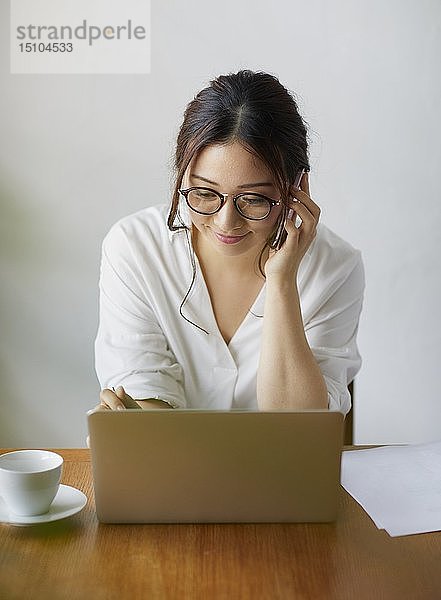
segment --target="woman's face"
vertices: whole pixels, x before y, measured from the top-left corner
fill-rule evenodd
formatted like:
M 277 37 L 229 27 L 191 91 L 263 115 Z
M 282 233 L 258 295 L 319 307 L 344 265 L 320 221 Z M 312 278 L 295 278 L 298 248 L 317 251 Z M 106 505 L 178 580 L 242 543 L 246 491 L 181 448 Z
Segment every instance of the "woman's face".
M 218 144 L 206 147 L 192 160 L 184 175 L 182 183 L 183 188 L 198 186 L 208 187 L 217 191 L 229 194 L 226 202 L 218 212 L 212 215 L 202 215 L 189 209 L 193 230 L 195 245 L 202 255 L 219 255 L 254 259 L 260 252 L 273 229 L 281 211 L 281 206 L 277 205 L 272 208 L 268 217 L 259 221 L 246 219 L 236 209 L 233 202 L 234 196 L 245 191 L 259 193 L 278 201 L 280 196 L 269 170 L 259 158 L 251 154 L 238 142 L 226 145 Z

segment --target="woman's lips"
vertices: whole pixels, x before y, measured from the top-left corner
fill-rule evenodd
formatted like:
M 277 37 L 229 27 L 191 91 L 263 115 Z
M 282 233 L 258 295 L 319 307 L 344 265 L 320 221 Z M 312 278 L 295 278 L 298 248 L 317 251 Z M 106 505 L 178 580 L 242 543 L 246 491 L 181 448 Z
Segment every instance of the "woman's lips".
M 246 235 L 246 234 L 239 236 L 227 236 L 220 234 L 216 232 L 213 232 L 216 238 L 223 243 L 228 244 L 233 244 L 237 243 L 243 239 Z

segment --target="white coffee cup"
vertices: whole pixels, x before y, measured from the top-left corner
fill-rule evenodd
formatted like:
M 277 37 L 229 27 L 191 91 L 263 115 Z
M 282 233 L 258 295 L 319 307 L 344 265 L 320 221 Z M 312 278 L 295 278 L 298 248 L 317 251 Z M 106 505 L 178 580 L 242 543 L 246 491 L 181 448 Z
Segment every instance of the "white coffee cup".
M 32 516 L 44 514 L 48 511 L 58 491 L 62 473 L 63 459 L 60 455 L 50 451 L 42 450 L 19 450 L 0 455 L 0 494 L 10 512 L 22 516 Z

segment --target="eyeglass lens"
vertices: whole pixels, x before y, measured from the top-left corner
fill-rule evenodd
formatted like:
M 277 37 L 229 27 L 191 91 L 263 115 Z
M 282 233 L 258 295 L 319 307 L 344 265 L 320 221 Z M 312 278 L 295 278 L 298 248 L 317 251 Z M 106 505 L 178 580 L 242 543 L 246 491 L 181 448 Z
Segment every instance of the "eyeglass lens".
M 190 207 L 197 212 L 204 214 L 213 214 L 220 208 L 222 201 L 220 197 L 213 191 L 207 188 L 197 188 L 192 190 L 188 193 L 187 200 Z M 237 197 L 236 205 L 240 213 L 247 218 L 256 219 L 261 219 L 266 217 L 269 213 L 271 209 L 271 203 L 261 196 L 253 194 L 247 194 Z

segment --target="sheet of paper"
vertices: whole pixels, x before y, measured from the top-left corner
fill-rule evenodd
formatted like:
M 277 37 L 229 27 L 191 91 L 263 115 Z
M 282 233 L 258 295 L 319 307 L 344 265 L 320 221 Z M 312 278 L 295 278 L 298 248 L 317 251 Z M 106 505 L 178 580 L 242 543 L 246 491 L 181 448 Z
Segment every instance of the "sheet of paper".
M 398 446 L 389 446 L 365 450 L 343 451 L 342 456 L 341 483 L 346 490 L 364 508 L 379 529 L 384 529 L 392 536 L 415 534 L 441 530 L 441 441 L 425 444 Z

